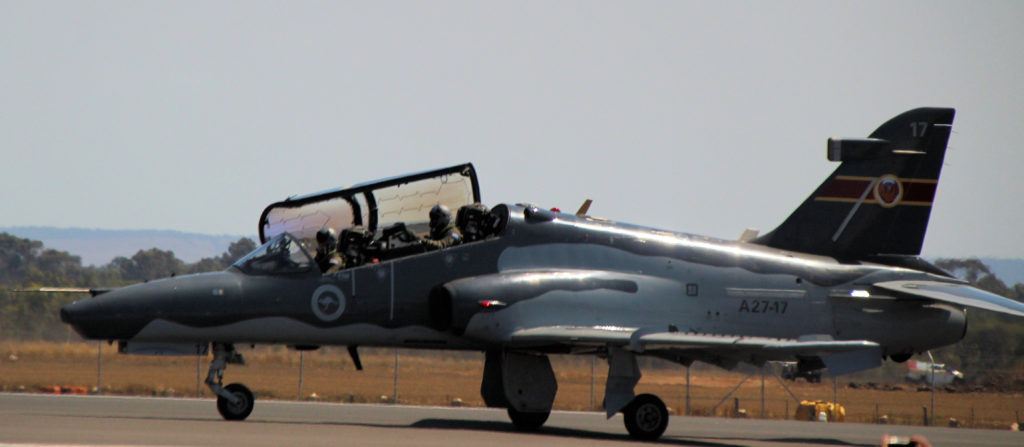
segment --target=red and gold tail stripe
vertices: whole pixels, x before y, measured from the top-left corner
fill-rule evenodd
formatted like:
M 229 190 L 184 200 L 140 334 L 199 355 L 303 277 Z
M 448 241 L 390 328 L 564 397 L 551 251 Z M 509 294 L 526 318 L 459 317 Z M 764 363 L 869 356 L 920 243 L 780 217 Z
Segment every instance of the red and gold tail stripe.
M 859 202 L 884 206 L 906 205 L 911 206 L 932 206 L 938 180 L 928 179 L 913 179 L 897 178 L 893 176 L 867 177 L 847 176 L 837 176 L 815 197 L 815 201 L 854 203 Z M 877 182 L 886 177 L 893 178 L 898 182 L 902 192 L 899 198 L 895 201 L 880 201 L 876 192 Z

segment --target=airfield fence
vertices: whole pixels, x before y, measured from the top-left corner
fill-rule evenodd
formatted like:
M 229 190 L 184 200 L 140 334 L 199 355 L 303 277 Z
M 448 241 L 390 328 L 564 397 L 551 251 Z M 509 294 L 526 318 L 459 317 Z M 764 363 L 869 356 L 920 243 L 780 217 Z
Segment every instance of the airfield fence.
M 836 381 L 827 376 L 819 383 L 782 381 L 770 368 L 727 372 L 704 366 L 690 368 L 689 394 L 686 385 L 687 368 L 668 363 L 654 362 L 642 365 L 644 374 L 636 393 L 650 392 L 661 397 L 675 414 L 698 416 L 792 419 L 800 400 L 836 401 L 845 407 L 848 422 L 920 425 L 933 422 L 937 425 L 949 425 L 952 418 L 959 427 L 1003 428 L 1020 421 L 1024 408 L 1020 393 L 975 385 L 935 390 L 933 416 L 931 391 L 916 384 L 878 380 L 876 375 L 842 377 Z M 338 402 L 382 402 L 410 404 L 483 406 L 478 393 L 484 356 L 471 352 L 426 352 L 397 349 L 364 349 L 361 354 L 365 370 L 357 373 L 344 349 L 325 349 L 302 353 L 277 347 L 262 347 L 244 351 L 248 366 L 229 365 L 225 381 L 246 383 L 263 399 L 308 399 Z M 210 357 L 182 357 L 172 358 L 118 355 L 114 346 L 92 343 L 10 342 L 0 342 L 0 391 L 46 391 L 87 389 L 94 393 L 213 397 L 203 383 Z M 559 382 L 556 409 L 600 411 L 606 368 L 604 361 L 589 357 L 551 356 Z M 1011 383 L 1024 380 L 1019 371 L 1002 371 Z

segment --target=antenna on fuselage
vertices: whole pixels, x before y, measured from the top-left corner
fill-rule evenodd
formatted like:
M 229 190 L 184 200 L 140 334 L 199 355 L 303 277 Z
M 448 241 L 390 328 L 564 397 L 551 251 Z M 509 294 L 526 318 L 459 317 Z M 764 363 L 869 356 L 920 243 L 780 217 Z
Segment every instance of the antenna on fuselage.
M 577 216 L 581 217 L 585 217 L 587 214 L 592 203 L 592 199 L 586 199 L 578 210 L 575 214 Z

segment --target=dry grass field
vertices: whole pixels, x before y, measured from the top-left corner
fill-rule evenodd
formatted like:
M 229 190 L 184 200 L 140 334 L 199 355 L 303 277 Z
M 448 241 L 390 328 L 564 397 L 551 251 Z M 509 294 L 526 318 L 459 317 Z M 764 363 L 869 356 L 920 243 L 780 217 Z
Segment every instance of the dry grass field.
M 197 358 L 129 356 L 116 354 L 116 346 L 102 345 L 102 362 L 98 362 L 98 343 L 40 343 L 0 342 L 0 390 L 38 392 L 60 387 L 80 387 L 95 393 L 100 370 L 100 393 L 109 394 L 158 395 L 185 397 L 213 396 L 205 386 L 197 386 Z M 356 371 L 344 349 L 332 348 L 302 353 L 301 398 L 345 402 L 392 402 L 395 390 L 395 349 L 361 349 L 364 371 Z M 479 391 L 484 356 L 479 353 L 398 350 L 397 394 L 399 403 L 423 405 L 452 405 L 457 398 L 466 406 L 483 406 Z M 690 373 L 690 414 L 732 417 L 736 398 L 748 417 L 793 418 L 797 403 L 776 377 L 767 372 L 764 382 L 765 407 L 761 409 L 762 374 L 755 372 L 727 399 L 722 399 L 749 374 L 695 366 Z M 224 383 L 243 382 L 263 399 L 299 399 L 300 353 L 279 347 L 240 348 L 248 365 L 228 365 Z M 898 384 L 903 389 L 888 391 L 850 387 L 848 381 L 841 377 L 836 388 L 838 401 L 846 407 L 847 421 L 874 422 L 882 414 L 895 424 L 922 424 L 924 407 L 930 408 L 932 393 L 918 391 L 916 385 Z M 1024 413 L 1024 398 L 1021 394 L 939 391 L 935 393 L 936 424 L 947 425 L 950 418 L 956 418 L 963 427 L 1006 428 Z M 591 357 L 551 356 L 559 385 L 555 409 L 599 410 L 607 366 L 602 359 L 597 360 L 593 375 Z M 686 368 L 660 361 L 643 367 L 644 375 L 636 390 L 659 395 L 676 414 L 686 413 Z M 798 399 L 832 401 L 834 387 L 827 377 L 822 383 L 784 382 Z M 205 378 L 210 357 L 199 358 L 198 377 Z

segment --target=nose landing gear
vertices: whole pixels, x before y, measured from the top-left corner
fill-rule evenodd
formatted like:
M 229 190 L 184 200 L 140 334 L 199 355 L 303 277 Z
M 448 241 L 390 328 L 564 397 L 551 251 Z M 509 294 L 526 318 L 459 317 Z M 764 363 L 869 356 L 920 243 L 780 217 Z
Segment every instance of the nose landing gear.
M 254 407 L 254 402 L 255 398 L 252 392 L 245 386 L 239 383 L 232 383 L 223 388 L 234 397 L 234 401 L 219 395 L 217 401 L 217 409 L 225 420 L 243 420 L 250 415 Z
M 209 371 L 205 383 L 217 396 L 217 409 L 225 420 L 244 420 L 250 415 L 254 407 L 255 396 L 245 385 L 238 383 L 233 383 L 226 386 L 222 386 L 223 376 L 227 364 L 245 364 L 243 356 L 235 351 L 233 345 L 227 344 L 213 343 L 214 358 L 210 364 Z

